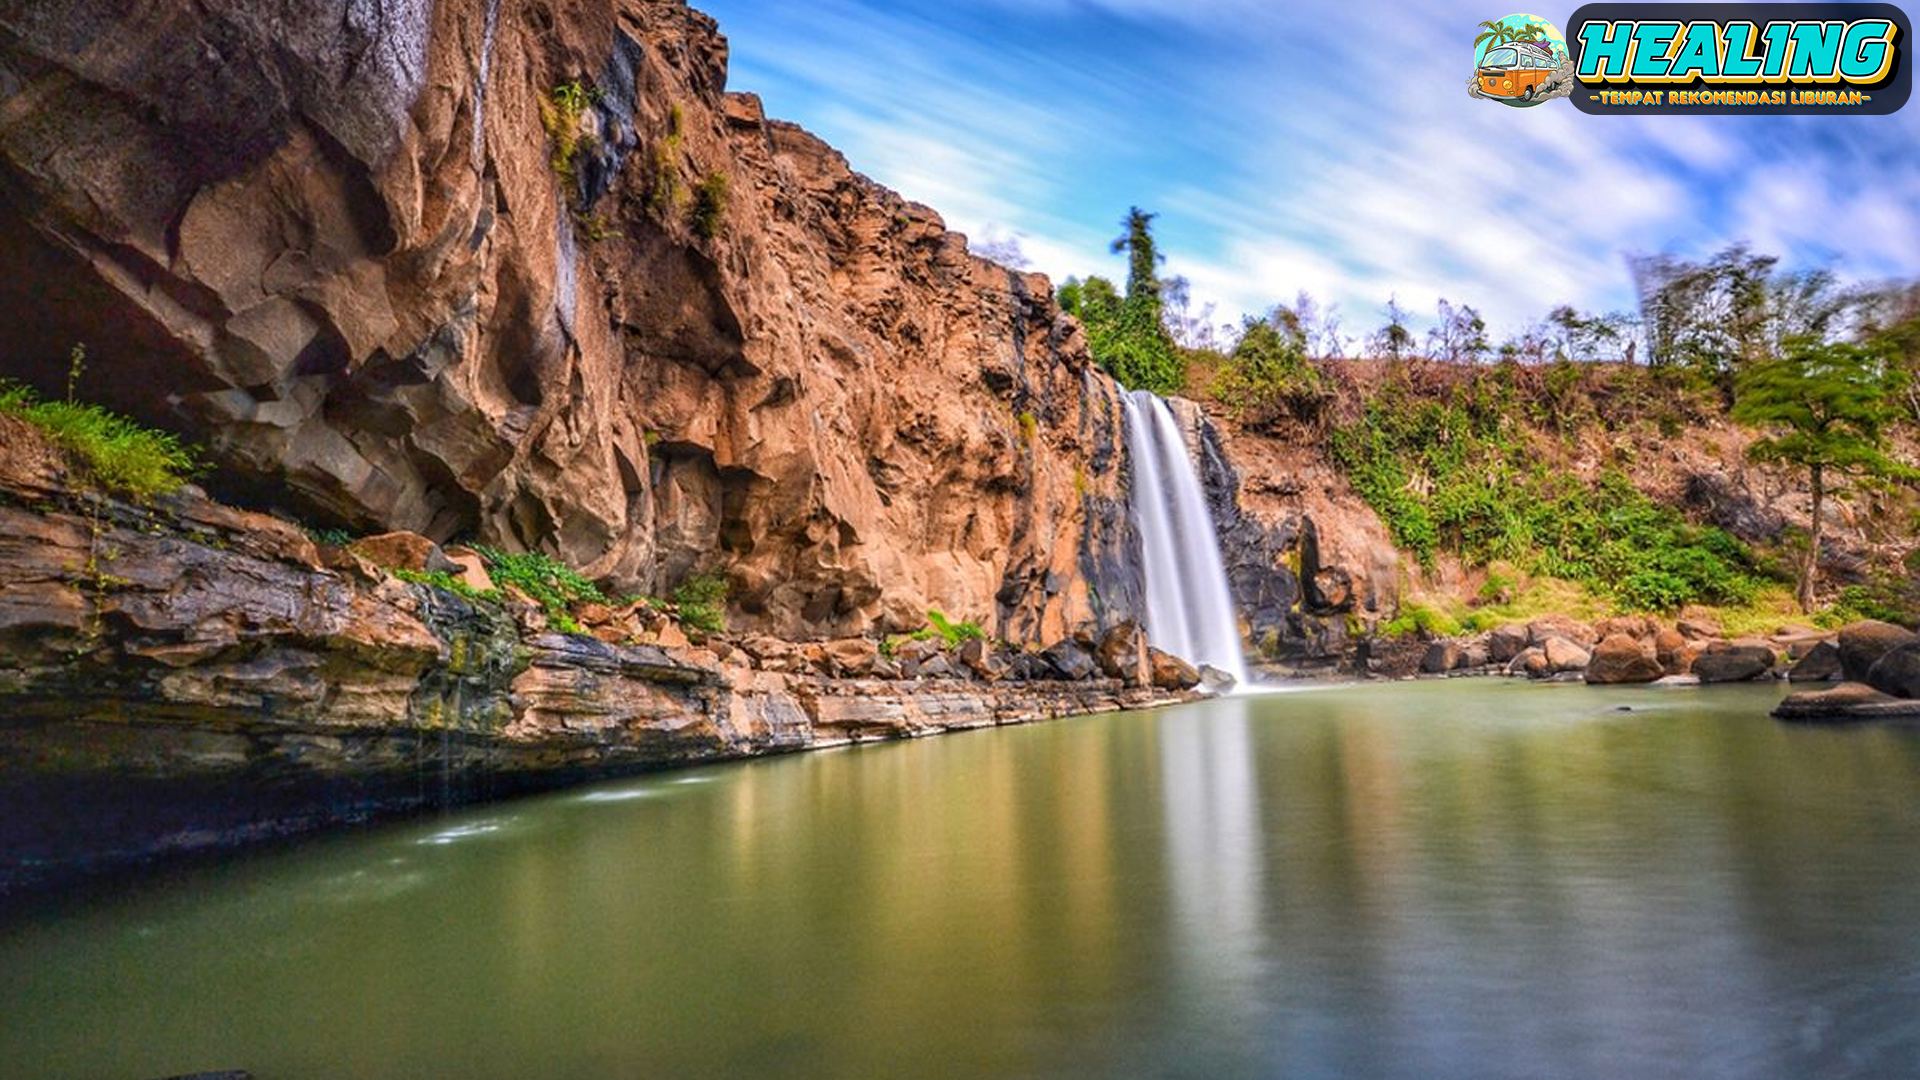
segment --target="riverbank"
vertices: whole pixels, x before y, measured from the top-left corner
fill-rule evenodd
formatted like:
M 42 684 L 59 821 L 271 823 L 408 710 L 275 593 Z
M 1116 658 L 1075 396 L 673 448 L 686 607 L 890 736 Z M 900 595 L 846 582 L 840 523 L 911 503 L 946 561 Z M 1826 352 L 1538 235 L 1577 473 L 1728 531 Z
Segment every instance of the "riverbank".
M 623 628 L 616 612 L 577 610 L 595 625 L 561 633 L 543 608 L 506 587 L 491 601 L 425 580 L 408 581 L 351 550 L 328 547 L 282 519 L 229 508 L 190 490 L 141 503 L 110 496 L 85 482 L 31 426 L 0 415 L 0 832 L 0 893 L 37 889 L 152 860 L 249 844 L 328 827 L 668 767 L 1191 701 L 1196 673 L 1171 668 L 1136 634 L 1070 637 L 1041 652 L 914 640 L 890 658 L 877 640 L 790 644 L 761 636 L 701 635 L 698 645 L 672 626 Z

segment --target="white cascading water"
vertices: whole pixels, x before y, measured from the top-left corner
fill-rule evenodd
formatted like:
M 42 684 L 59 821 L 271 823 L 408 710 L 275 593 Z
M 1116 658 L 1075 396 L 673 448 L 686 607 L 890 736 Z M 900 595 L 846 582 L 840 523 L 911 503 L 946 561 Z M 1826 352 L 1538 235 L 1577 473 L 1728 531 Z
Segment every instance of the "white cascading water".
M 1148 639 L 1156 647 L 1197 665 L 1206 664 L 1232 675 L 1241 687 L 1247 684 L 1244 660 L 1219 543 L 1198 476 L 1173 412 L 1166 402 L 1148 391 L 1134 391 L 1122 398 L 1132 465 L 1131 506 L 1142 540 L 1146 602 L 1145 627 Z

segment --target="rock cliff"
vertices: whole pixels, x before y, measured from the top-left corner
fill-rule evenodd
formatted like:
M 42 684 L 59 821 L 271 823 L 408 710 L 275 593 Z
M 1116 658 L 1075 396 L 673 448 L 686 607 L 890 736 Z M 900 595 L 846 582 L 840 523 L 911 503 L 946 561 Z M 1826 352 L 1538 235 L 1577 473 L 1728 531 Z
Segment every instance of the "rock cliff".
M 321 525 L 543 549 L 623 590 L 664 592 L 697 570 L 727 574 L 736 621 L 787 637 L 822 638 L 919 626 L 932 606 L 1018 641 L 1050 642 L 1085 620 L 1110 623 L 1135 612 L 1115 387 L 1091 365 L 1079 325 L 1056 309 L 1048 282 L 974 257 L 936 214 L 862 178 L 830 147 L 726 88 L 727 45 L 711 20 L 679 2 L 170 0 L 132 8 L 105 0 L 0 0 L 0 317 L 9 327 L 4 373 L 58 391 L 76 341 L 89 348 L 88 397 L 201 443 L 214 467 L 205 485 L 223 500 Z

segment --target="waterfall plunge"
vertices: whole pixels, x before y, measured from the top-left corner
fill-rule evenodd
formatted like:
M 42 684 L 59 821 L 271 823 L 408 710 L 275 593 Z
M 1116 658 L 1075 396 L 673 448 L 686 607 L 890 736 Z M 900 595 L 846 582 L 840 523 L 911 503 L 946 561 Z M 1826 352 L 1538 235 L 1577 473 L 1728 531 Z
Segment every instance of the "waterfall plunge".
M 1207 664 L 1233 675 L 1241 686 L 1247 685 L 1244 660 L 1219 544 L 1198 476 L 1172 410 L 1164 400 L 1147 391 L 1133 391 L 1123 398 L 1128 443 L 1132 461 L 1131 506 L 1142 540 L 1146 602 L 1145 630 L 1152 645 L 1197 665 Z

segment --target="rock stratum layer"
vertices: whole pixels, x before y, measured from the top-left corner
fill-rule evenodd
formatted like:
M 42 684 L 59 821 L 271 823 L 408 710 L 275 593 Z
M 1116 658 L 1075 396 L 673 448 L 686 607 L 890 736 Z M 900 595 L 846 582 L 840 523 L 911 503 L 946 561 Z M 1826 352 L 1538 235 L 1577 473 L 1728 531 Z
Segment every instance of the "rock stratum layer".
M 697 570 L 727 574 L 735 619 L 770 634 L 817 639 L 918 627 L 933 606 L 1018 642 L 1055 640 L 1077 624 L 1135 615 L 1116 388 L 1090 364 L 1082 330 L 1054 306 L 1048 281 L 977 259 L 937 215 L 857 175 L 831 147 L 725 89 L 727 46 L 710 19 L 677 2 L 163 0 L 156 4 L 0 2 L 0 317 L 8 326 L 7 373 L 57 393 L 76 341 L 89 349 L 88 397 L 201 443 L 214 466 L 206 486 L 225 501 L 361 532 L 401 529 L 546 551 L 624 590 L 664 592 Z
M 315 542 L 277 518 L 228 508 L 188 492 L 142 507 L 102 496 L 68 474 L 61 458 L 24 422 L 0 416 L 0 691 L 0 894 L 165 854 L 219 847 L 382 814 L 481 799 L 637 770 L 1189 700 L 1192 694 L 1080 670 L 1074 678 L 1031 655 L 1019 682 L 940 657 L 941 678 L 838 678 L 792 651 L 759 659 L 719 638 L 707 649 L 620 644 L 536 630 L 532 613 L 401 580 Z M 938 646 L 916 643 L 930 661 Z

